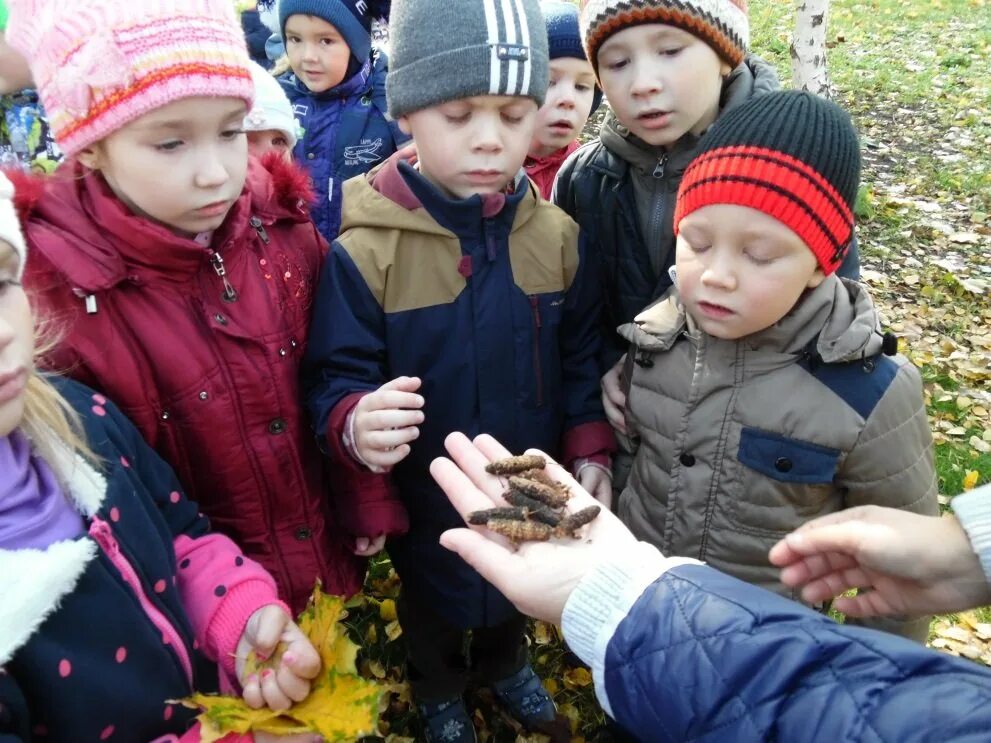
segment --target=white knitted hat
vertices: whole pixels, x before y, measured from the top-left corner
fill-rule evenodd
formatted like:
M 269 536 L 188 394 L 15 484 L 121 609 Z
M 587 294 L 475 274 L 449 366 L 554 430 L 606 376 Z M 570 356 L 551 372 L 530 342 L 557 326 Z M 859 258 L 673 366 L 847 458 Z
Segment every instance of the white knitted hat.
M 244 129 L 248 131 L 258 131 L 275 130 L 283 132 L 286 136 L 291 150 L 296 145 L 299 135 L 299 123 L 295 118 L 289 100 L 278 81 L 257 63 L 251 62 L 251 72 L 255 87 L 254 105 L 244 119 Z

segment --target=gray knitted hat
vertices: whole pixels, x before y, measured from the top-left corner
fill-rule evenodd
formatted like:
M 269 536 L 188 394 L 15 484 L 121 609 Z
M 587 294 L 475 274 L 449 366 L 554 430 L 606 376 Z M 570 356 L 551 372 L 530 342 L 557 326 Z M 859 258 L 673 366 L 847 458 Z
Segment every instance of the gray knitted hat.
M 548 40 L 539 0 L 393 0 L 390 22 L 390 69 L 387 79 L 387 101 L 390 115 L 395 118 L 449 101 L 481 95 L 503 95 L 528 97 L 543 105 L 549 77 Z

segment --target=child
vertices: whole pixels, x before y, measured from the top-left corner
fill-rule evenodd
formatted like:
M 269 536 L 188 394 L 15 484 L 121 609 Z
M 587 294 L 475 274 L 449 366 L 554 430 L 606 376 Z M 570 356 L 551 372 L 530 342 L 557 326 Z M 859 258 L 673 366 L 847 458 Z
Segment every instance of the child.
M 294 611 L 303 607 L 318 577 L 330 593 L 347 594 L 360 588 L 364 563 L 353 555 L 331 512 L 321 456 L 306 423 L 297 375 L 306 342 L 313 291 L 325 248 L 306 211 L 305 176 L 279 157 L 249 163 L 242 125 L 254 92 L 243 38 L 229 0 L 161 0 L 141 3 L 94 0 L 63 7 L 25 0 L 13 13 L 8 38 L 33 54 L 33 70 L 58 143 L 71 158 L 50 180 L 32 182 L 35 193 L 22 195 L 28 241 L 34 249 L 25 280 L 48 315 L 57 321 L 65 336 L 45 362 L 117 400 L 148 441 L 171 464 L 190 496 L 199 501 L 216 528 L 236 541 L 275 576 L 282 595 Z
M 729 112 L 701 139 L 698 156 L 682 177 L 674 219 L 677 240 L 676 285 L 669 297 L 645 310 L 619 333 L 631 343 L 623 374 L 627 398 L 627 430 L 639 440 L 629 481 L 619 500 L 618 515 L 640 539 L 653 543 L 665 554 L 693 557 L 737 577 L 790 596 L 766 555 L 778 540 L 810 518 L 858 505 L 877 504 L 927 514 L 938 513 L 931 440 L 918 370 L 896 351 L 895 338 L 881 335 L 877 313 L 864 286 L 835 276 L 852 239 L 860 165 L 858 138 L 845 111 L 809 93 L 777 92 L 750 101 Z M 925 641 L 928 621 L 887 622 L 888 629 Z
M 543 198 L 550 199 L 557 172 L 568 156 L 578 148 L 578 137 L 590 115 L 597 109 L 601 99 L 601 92 L 595 83 L 595 74 L 585 55 L 580 34 L 577 8 L 573 3 L 559 0 L 540 5 L 547 27 L 550 62 L 549 85 L 546 99 L 538 114 L 537 125 L 524 166 L 528 176 L 537 184 Z
M 395 4 L 390 31 L 394 63 L 388 79 L 389 109 L 416 143 L 367 175 L 347 183 L 343 229 L 321 277 L 304 375 L 317 432 L 325 438 L 340 478 L 352 481 L 351 527 L 371 553 L 389 537 L 389 553 L 404 584 L 398 610 L 409 650 L 408 674 L 431 741 L 473 741 L 476 736 L 462 698 L 469 670 L 492 688 L 514 716 L 530 728 L 554 718 L 554 706 L 527 661 L 523 619 L 497 591 L 438 543 L 438 536 L 461 521 L 427 472 L 449 431 L 494 432 L 515 452 L 535 445 L 558 454 L 598 496 L 609 496 L 608 455 L 614 445 L 597 396 L 597 285 L 589 275 L 574 223 L 538 195 L 521 169 L 549 78 L 545 34 L 519 34 L 515 29 L 543 29 L 537 0 L 501 5 L 484 1 L 406 0 Z M 470 660 L 462 654 L 466 629 L 473 629 Z
M 292 151 L 298 140 L 299 126 L 287 97 L 280 84 L 261 66 L 253 62 L 250 64 L 255 94 L 254 104 L 243 122 L 247 136 L 249 154 L 261 159 L 268 151 L 275 151 L 287 160 L 292 161 Z
M 319 656 L 277 601 L 274 580 L 225 537 L 209 533 L 207 520 L 184 495 L 171 469 L 152 451 L 114 405 L 76 382 L 43 376 L 35 368 L 35 331 L 25 291 L 20 283 L 26 251 L 11 201 L 11 183 L 0 175 L 0 596 L 0 739 L 64 741 L 95 740 L 146 741 L 169 735 L 172 740 L 199 741 L 199 726 L 189 728 L 195 713 L 173 702 L 196 691 L 216 691 L 219 669 L 226 687 L 242 682 L 244 698 L 252 706 L 279 709 L 304 698 L 320 666 Z M 250 650 L 269 656 L 281 640 L 288 646 L 276 672 L 245 678 L 243 662 Z
M 388 17 L 390 3 L 379 0 L 279 0 L 279 20 L 291 71 L 279 78 L 305 131 L 294 155 L 309 171 L 317 194 L 313 217 L 322 234 L 329 240 L 336 238 L 340 227 L 342 187 L 345 180 L 364 173 L 391 155 L 407 138 L 387 116 L 385 96 L 386 58 L 382 53 L 372 53 L 371 24 L 374 19 Z

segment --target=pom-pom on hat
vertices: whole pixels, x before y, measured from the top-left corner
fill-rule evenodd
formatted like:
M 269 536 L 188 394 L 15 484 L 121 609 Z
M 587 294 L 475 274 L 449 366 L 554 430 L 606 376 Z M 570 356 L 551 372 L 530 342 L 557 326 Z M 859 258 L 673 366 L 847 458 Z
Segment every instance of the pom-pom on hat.
M 742 62 L 747 52 L 749 41 L 749 24 L 747 0 L 581 0 L 581 24 L 586 52 L 591 63 L 598 73 L 598 52 L 603 43 L 612 35 L 631 26 L 655 23 L 677 27 L 702 39 L 712 47 L 718 56 L 734 68 Z
M 391 7 L 391 0 L 278 0 L 278 13 L 280 30 L 284 40 L 286 22 L 290 16 L 300 14 L 311 15 L 326 21 L 336 28 L 348 46 L 353 57 L 363 64 L 368 59 L 372 49 L 371 34 L 371 27 L 374 20 L 388 21 Z M 454 5 L 462 0 L 450 0 Z
M 390 115 L 395 118 L 453 100 L 485 95 L 518 96 L 532 98 L 540 107 L 543 103 L 548 83 L 548 36 L 538 0 L 394 0 L 390 21 L 390 67 L 387 79 L 387 101 Z
M 294 148 L 298 140 L 300 127 L 287 96 L 278 81 L 267 71 L 255 62 L 250 62 L 255 89 L 254 103 L 244 120 L 244 130 L 249 131 L 277 130 L 285 134 L 290 149 Z
M 148 112 L 182 99 L 199 96 L 240 98 L 251 108 L 253 86 L 243 32 L 229 0 L 75 0 L 70 4 L 57 0 L 8 0 L 10 16 L 6 40 L 27 58 L 58 146 L 70 157 Z
M 724 114 L 699 142 L 699 153 L 686 170 L 680 185 L 674 217 L 674 231 L 677 236 L 681 220 L 696 210 L 711 204 L 733 204 L 757 209 L 787 226 L 805 242 L 827 275 L 839 268 L 849 249 L 854 231 L 854 208 L 859 184 L 861 161 L 858 136 L 848 114 L 837 105 L 808 92 L 782 91 L 758 96 Z

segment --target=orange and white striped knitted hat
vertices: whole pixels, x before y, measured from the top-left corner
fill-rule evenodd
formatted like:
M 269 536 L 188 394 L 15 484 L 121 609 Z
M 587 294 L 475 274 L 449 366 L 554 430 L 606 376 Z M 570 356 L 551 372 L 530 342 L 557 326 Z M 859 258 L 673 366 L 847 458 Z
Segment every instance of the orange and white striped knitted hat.
M 654 23 L 675 26 L 704 40 L 714 49 L 718 56 L 734 68 L 742 62 L 748 50 L 749 38 L 748 0 L 581 0 L 581 29 L 587 56 L 598 74 L 597 55 L 600 47 L 611 35 L 631 26 Z
M 199 96 L 240 98 L 250 107 L 253 99 L 253 85 L 243 33 L 230 0 L 75 0 L 69 4 L 57 0 L 8 0 L 10 15 L 6 39 L 27 58 L 57 144 L 70 157 L 148 112 L 178 100 Z

